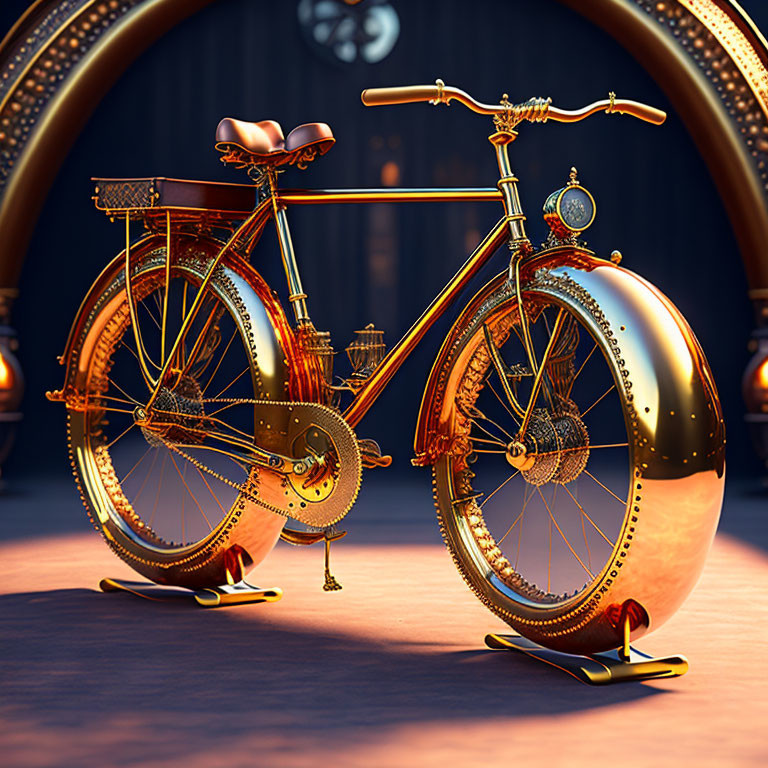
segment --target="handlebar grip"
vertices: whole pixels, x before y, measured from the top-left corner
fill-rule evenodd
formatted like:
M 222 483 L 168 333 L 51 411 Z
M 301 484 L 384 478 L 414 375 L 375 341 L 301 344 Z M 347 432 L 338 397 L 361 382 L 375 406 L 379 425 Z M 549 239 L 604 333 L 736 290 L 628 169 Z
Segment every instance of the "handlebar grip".
M 667 117 L 667 113 L 663 111 L 642 103 L 629 100 L 616 100 L 611 112 L 616 112 L 624 114 L 629 114 L 635 117 L 655 125 L 659 125 L 663 124 Z
M 438 85 L 419 85 L 415 86 L 409 86 L 374 88 L 364 90 L 361 94 L 362 103 L 366 106 L 378 106 L 432 101 L 438 99 L 440 95 Z

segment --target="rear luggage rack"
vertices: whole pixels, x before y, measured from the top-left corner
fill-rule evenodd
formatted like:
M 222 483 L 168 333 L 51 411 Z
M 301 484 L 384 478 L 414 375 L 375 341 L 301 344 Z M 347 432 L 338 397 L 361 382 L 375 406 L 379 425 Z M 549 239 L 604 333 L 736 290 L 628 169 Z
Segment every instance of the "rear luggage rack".
M 97 209 L 103 211 L 112 218 L 128 214 L 133 218 L 141 218 L 154 214 L 163 214 L 170 209 L 172 216 L 184 219 L 195 218 L 204 218 L 223 221 L 243 219 L 253 211 L 259 201 L 258 188 L 252 185 L 173 179 L 162 177 L 124 179 L 94 178 L 95 186 L 93 199 Z

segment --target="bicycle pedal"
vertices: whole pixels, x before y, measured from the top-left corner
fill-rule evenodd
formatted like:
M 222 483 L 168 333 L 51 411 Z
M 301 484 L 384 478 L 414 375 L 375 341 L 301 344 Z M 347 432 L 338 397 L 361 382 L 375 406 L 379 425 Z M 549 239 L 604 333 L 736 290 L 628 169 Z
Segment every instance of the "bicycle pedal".
M 392 455 L 382 455 L 380 447 L 376 441 L 372 439 L 359 439 L 358 443 L 361 453 L 361 459 L 363 467 L 367 468 L 386 467 L 390 466 L 392 462 Z
M 279 536 L 281 540 L 296 546 L 309 546 L 325 539 L 332 541 L 336 541 L 342 538 L 346 535 L 347 531 L 337 531 L 334 533 L 328 533 L 324 530 L 314 531 L 301 531 L 293 529 L 284 528 Z

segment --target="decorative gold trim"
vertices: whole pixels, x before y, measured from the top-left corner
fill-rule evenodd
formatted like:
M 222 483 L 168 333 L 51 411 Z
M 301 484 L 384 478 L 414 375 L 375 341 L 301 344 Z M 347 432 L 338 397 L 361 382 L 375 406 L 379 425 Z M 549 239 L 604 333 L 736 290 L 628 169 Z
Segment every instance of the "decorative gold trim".
M 701 20 L 679 0 L 559 0 L 606 30 L 631 52 L 667 93 L 695 141 L 716 182 L 738 241 L 750 288 L 768 287 L 768 260 L 763 245 L 768 240 L 768 121 L 758 101 L 762 98 L 757 83 L 744 78 L 730 50 L 723 47 L 710 27 L 718 20 L 728 19 L 732 45 L 742 45 L 742 66 L 747 62 L 768 72 L 768 54 L 763 36 L 754 33 L 754 25 L 739 6 L 726 0 L 698 0 L 696 8 Z
M 68 30 L 76 27 L 76 23 L 78 18 L 95 4 L 98 0 L 89 0 L 62 24 L 55 31 L 36 52 L 25 65 L 16 75 L 14 85 L 9 88 L 3 99 L 0 100 L 0 115 L 10 100 L 16 96 L 17 85 L 25 79 L 33 68 L 38 62 L 50 49 L 57 42 L 59 35 Z
M 213 0 L 135 0 L 120 2 L 105 0 L 97 8 L 103 23 L 98 29 L 94 26 L 86 32 L 78 27 L 78 34 L 67 38 L 57 50 L 57 62 L 66 61 L 62 76 L 50 87 L 38 92 L 42 83 L 21 81 L 28 98 L 24 105 L 17 99 L 7 102 L 14 115 L 25 120 L 25 133 L 20 139 L 6 137 L 15 142 L 13 156 L 4 160 L 7 168 L 10 162 L 10 172 L 3 187 L 0 179 L 0 231 L 4 232 L 0 246 L 0 285 L 17 285 L 29 238 L 43 200 L 68 149 L 93 108 L 128 63 L 168 28 Z M 76 12 L 57 32 L 62 33 L 53 40 L 68 36 L 71 23 L 81 16 Z M 12 63 L 6 56 L 0 55 L 0 71 L 7 70 Z M 25 32 L 23 18 L 15 34 Z
M 752 92 L 755 96 L 764 114 L 768 117 L 768 72 L 760 58 L 743 33 L 729 16 L 711 0 L 677 0 L 680 4 L 696 17 L 707 29 L 724 49 L 746 80 Z
M 11 27 L 6 34 L 0 41 L 0 57 L 4 54 L 7 47 L 21 29 L 36 10 L 48 0 L 34 0 Z
M 582 186 L 576 181 L 571 180 L 569 184 L 561 190 L 556 202 L 556 211 L 560 224 L 572 233 L 578 234 L 586 230 L 593 224 L 596 217 L 596 203 L 593 196 L 586 188 Z M 588 223 L 579 228 L 574 228 L 567 224 L 562 214 L 561 207 L 562 200 L 565 193 L 577 187 L 588 196 L 592 204 L 592 215 Z

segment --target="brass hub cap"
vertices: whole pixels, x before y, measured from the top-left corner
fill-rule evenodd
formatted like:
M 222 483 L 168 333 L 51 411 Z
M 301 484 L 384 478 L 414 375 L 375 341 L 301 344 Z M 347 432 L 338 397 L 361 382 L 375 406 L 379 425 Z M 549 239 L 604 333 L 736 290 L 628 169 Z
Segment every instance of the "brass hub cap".
M 586 427 L 576 411 L 552 416 L 548 411 L 542 409 L 534 412 L 524 438 L 514 440 L 506 446 L 506 460 L 512 466 L 520 470 L 527 482 L 539 486 L 549 482 L 566 484 L 576 479 L 585 468 L 589 457 L 589 435 Z
M 154 447 L 170 442 L 176 444 L 201 444 L 205 437 L 203 418 L 205 414 L 202 399 L 202 392 L 196 380 L 188 376 L 182 376 L 175 388 L 161 387 L 149 414 L 143 407 L 137 407 L 134 411 L 134 418 L 148 444 Z

